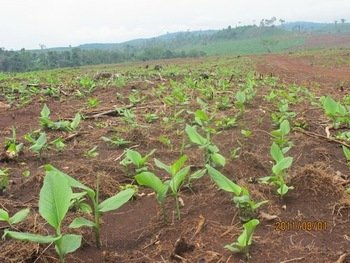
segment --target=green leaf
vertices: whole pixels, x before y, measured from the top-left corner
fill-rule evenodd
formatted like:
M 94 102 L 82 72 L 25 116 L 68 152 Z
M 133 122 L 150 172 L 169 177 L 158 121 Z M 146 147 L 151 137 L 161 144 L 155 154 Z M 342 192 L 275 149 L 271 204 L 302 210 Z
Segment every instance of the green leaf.
M 347 161 L 350 161 L 350 149 L 343 145 L 342 147 L 343 151 L 344 154 Z
M 24 209 L 23 209 L 18 212 L 9 219 L 9 224 L 13 225 L 18 223 L 24 220 L 28 215 L 30 211 L 30 209 L 28 208 Z
M 140 153 L 136 151 L 128 149 L 126 153 L 126 157 L 136 166 L 138 166 L 136 167 L 142 166 L 142 157 Z
M 289 187 L 285 184 L 282 184 L 277 190 L 277 191 L 280 196 L 284 196 L 289 190 L 289 189 L 293 189 L 293 187 Z
M 223 167 L 224 167 L 226 162 L 225 157 L 218 153 L 214 153 L 210 155 L 211 160 L 217 165 Z
M 80 113 L 76 113 L 76 114 L 74 118 L 70 124 L 70 128 L 73 130 L 76 130 L 78 127 L 81 121 L 81 115 Z
M 34 142 L 36 143 L 29 148 L 34 152 L 39 153 L 45 145 L 47 142 L 47 136 L 45 132 L 41 132 L 39 138 Z
M 238 237 L 238 243 L 243 246 L 246 247 L 251 245 L 253 233 L 256 227 L 260 222 L 256 219 L 253 219 L 243 225 L 244 229 L 243 233 Z
M 203 170 L 198 170 L 189 176 L 189 182 L 191 182 L 193 180 L 197 180 L 204 176 L 205 175 L 207 171 L 206 169 L 201 169 Z
M 9 220 L 9 216 L 8 212 L 0 208 L 0 221 L 3 221 L 8 222 Z
M 98 205 L 98 211 L 102 213 L 118 209 L 120 207 L 126 203 L 135 193 L 135 190 L 130 188 L 120 192 L 116 195 L 109 198 L 103 201 L 103 202 Z
M 41 113 L 41 117 L 45 118 L 49 118 L 50 114 L 50 110 L 46 104 L 45 103 L 42 109 L 40 115 Z
M 277 163 L 277 164 L 273 166 L 272 170 L 274 174 L 279 174 L 284 170 L 288 168 L 292 165 L 293 159 L 292 157 L 287 157 L 285 158 L 284 158 Z
M 270 150 L 270 153 L 272 157 L 275 161 L 277 163 L 283 159 L 284 157 L 284 156 L 279 146 L 275 143 L 273 143 Z
M 187 155 L 185 155 L 181 156 L 172 166 L 171 164 L 171 174 L 174 175 L 180 171 L 180 170 L 183 166 L 187 160 L 188 159 Z
M 177 173 L 173 176 L 169 183 L 169 185 L 174 194 L 178 192 L 180 186 L 183 182 L 186 176 L 189 172 L 190 171 L 190 167 L 189 166 L 182 169 Z
M 208 143 L 207 139 L 206 139 L 199 134 L 194 127 L 187 125 L 186 126 L 185 131 L 189 138 L 192 143 L 202 146 L 207 144 Z
M 235 243 L 229 244 L 224 246 L 224 248 L 229 250 L 230 251 L 234 253 L 239 253 L 243 251 L 243 248 L 241 247 L 240 246 L 237 242 L 233 242 Z
M 82 217 L 77 217 L 79 218 L 75 218 L 69 226 L 71 228 L 79 228 L 84 226 L 91 227 L 95 227 L 96 224 L 93 222 L 89 220 Z
M 156 166 L 161 169 L 165 170 L 167 173 L 172 174 L 172 172 L 171 167 L 165 164 L 159 160 L 155 158 L 154 161 Z
M 50 172 L 45 175 L 43 187 L 41 189 L 39 197 L 39 212 L 42 217 L 56 230 L 60 230 L 60 226 L 62 221 L 66 214 L 70 206 L 70 202 L 72 197 L 72 190 L 66 178 L 59 173 L 55 172 Z
M 64 257 L 66 254 L 71 253 L 77 250 L 81 245 L 82 236 L 81 235 L 69 234 L 65 234 L 67 235 L 63 235 L 60 239 L 55 242 L 55 247 L 56 251 L 59 255 Z
M 157 200 L 161 203 L 163 202 L 167 192 L 168 188 L 168 186 L 161 181 L 157 176 L 150 172 L 143 172 L 135 176 L 135 178 L 138 184 L 144 186 L 148 187 L 152 189 L 156 192 L 157 196 Z
M 95 194 L 94 190 L 86 186 L 78 181 L 67 174 L 59 170 L 50 164 L 48 164 L 44 166 L 46 173 L 46 175 L 50 173 L 57 173 L 66 178 L 68 182 L 69 185 L 74 188 L 78 188 L 83 190 L 86 191 L 90 198 L 94 199 Z
M 288 120 L 284 120 L 280 125 L 280 129 L 283 135 L 284 136 L 288 134 L 289 134 L 290 130 L 290 125 Z
M 211 178 L 212 178 L 219 188 L 225 191 L 233 193 L 237 196 L 239 196 L 242 190 L 240 186 L 236 184 L 219 172 L 219 171 L 212 167 L 208 165 L 206 165 L 206 167 Z
M 51 243 L 56 241 L 62 237 L 60 236 L 56 236 L 58 237 L 52 236 L 44 236 L 30 233 L 24 232 L 18 232 L 6 230 L 4 232 L 3 238 L 7 237 L 8 236 L 14 239 L 24 241 L 29 241 L 37 243 Z

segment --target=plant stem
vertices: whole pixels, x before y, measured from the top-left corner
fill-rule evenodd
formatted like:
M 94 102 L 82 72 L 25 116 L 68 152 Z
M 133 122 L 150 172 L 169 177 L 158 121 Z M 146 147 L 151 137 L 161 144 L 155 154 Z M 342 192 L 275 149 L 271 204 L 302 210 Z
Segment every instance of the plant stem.
M 180 220 L 181 219 L 179 205 L 179 201 L 177 195 L 175 196 L 176 206 L 176 211 L 178 220 Z
M 100 177 L 101 176 L 97 175 L 96 184 L 96 194 L 93 206 L 94 206 L 94 211 L 95 225 L 94 229 L 95 235 L 96 246 L 99 250 L 101 248 L 100 233 L 100 214 L 98 210 L 99 198 L 99 191 L 100 181 Z

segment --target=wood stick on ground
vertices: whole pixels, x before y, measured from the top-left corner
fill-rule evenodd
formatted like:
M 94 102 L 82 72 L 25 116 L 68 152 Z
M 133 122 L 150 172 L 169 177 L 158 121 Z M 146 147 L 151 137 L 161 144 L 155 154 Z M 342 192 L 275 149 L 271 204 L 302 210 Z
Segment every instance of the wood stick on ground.
M 287 263 L 295 261 L 299 261 L 304 259 L 304 257 L 298 257 L 300 258 L 295 258 L 283 261 L 279 262 L 282 263 Z
M 349 148 L 350 148 L 350 145 L 342 141 L 335 139 L 331 138 L 327 138 L 326 136 L 311 132 L 302 130 L 302 129 L 295 128 L 294 131 L 296 131 L 304 134 L 311 137 L 327 140 L 327 141 L 340 144 Z

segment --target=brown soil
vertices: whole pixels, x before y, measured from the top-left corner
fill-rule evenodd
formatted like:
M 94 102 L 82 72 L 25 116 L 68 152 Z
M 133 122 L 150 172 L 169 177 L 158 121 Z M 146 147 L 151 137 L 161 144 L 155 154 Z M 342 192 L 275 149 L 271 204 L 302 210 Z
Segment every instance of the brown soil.
M 295 188 L 281 201 L 271 187 L 257 184 L 255 179 L 268 175 L 271 170 L 269 151 L 271 143 L 269 133 L 273 128 L 268 110 L 273 106 L 261 98 L 267 91 L 261 87 L 256 98 L 248 107 L 237 127 L 224 131 L 213 138 L 228 162 L 222 172 L 249 188 L 256 200 L 271 200 L 260 211 L 278 217 L 274 221 L 262 216 L 250 252 L 250 262 L 308 262 L 312 263 L 335 262 L 345 253 L 343 263 L 350 262 L 350 197 L 342 194 L 349 183 L 349 167 L 345 164 L 339 144 L 293 132 L 291 138 L 295 145 L 291 152 L 295 162 L 290 172 L 292 184 Z M 67 257 L 67 262 L 133 262 L 137 263 L 160 262 L 192 262 L 196 263 L 227 262 L 246 262 L 246 257 L 230 253 L 223 246 L 233 242 L 242 230 L 237 210 L 232 203 L 231 196 L 218 190 L 207 177 L 193 183 L 192 190 L 184 188 L 180 193 L 185 205 L 181 209 L 181 221 L 175 218 L 173 201 L 169 200 L 166 206 L 168 212 L 166 223 L 160 215 L 158 206 L 151 192 L 142 188 L 139 193 L 144 193 L 117 211 L 103 216 L 102 237 L 103 248 L 98 251 L 94 246 L 94 238 L 89 229 L 82 230 L 84 237 L 83 247 Z M 81 124 L 80 135 L 69 141 L 65 150 L 61 154 L 48 149 L 41 160 L 27 150 L 16 162 L 0 162 L 0 167 L 10 167 L 12 181 L 9 189 L 0 198 L 0 206 L 9 209 L 13 213 L 23 207 L 30 206 L 35 214 L 20 225 L 20 230 L 44 233 L 48 230 L 37 213 L 38 194 L 43 181 L 43 164 L 50 163 L 92 187 L 97 173 L 101 175 L 101 199 L 115 194 L 121 184 L 132 182 L 116 159 L 123 153 L 123 149 L 108 146 L 100 140 L 100 136 L 112 136 L 116 132 L 133 141 L 133 146 L 143 154 L 157 148 L 154 157 L 168 163 L 178 158 L 182 141 L 174 129 L 161 126 L 159 120 L 145 129 L 130 129 L 117 117 L 108 117 L 95 120 L 86 120 Z M 350 84 L 350 67 L 333 70 L 310 65 L 309 61 L 284 55 L 268 55 L 258 58 L 258 72 L 279 76 L 284 83 L 300 83 L 318 94 L 339 94 L 336 87 L 341 80 Z M 0 262 L 26 262 L 30 263 L 57 262 L 54 248 L 12 241 L 0 241 Z M 15 126 L 20 136 L 39 127 L 38 117 L 43 104 L 37 102 L 23 108 L 0 110 L 0 143 L 10 134 L 10 127 Z M 168 116 L 177 109 L 165 108 L 152 94 L 151 88 L 162 82 L 156 79 L 153 83 L 142 83 L 117 90 L 126 98 L 133 88 L 140 90 L 147 98 L 143 106 L 136 106 L 135 111 L 140 123 L 144 123 L 142 117 L 145 112 L 157 112 L 161 117 Z M 55 118 L 71 118 L 79 108 L 86 110 L 84 102 L 73 97 L 67 97 L 63 101 L 53 100 L 46 101 Z M 116 89 L 100 88 L 92 94 L 102 102 L 95 111 L 101 111 L 114 105 L 121 106 L 127 102 L 116 98 Z M 202 153 L 194 147 L 184 149 L 192 164 L 202 163 Z M 318 127 L 323 132 L 315 113 L 304 116 L 310 127 Z M 83 153 L 94 146 L 98 146 L 99 155 L 95 158 L 84 157 Z M 241 146 L 239 159 L 229 160 L 230 150 Z M 243 138 L 239 131 L 246 127 L 254 132 L 252 138 Z M 167 146 L 158 140 L 160 135 L 166 135 L 175 147 Z M 49 131 L 50 139 L 59 136 L 66 137 L 66 133 Z M 305 111 L 305 105 L 297 105 L 293 110 L 300 114 Z M 23 179 L 22 172 L 28 168 L 32 173 L 28 179 Z M 318 223 L 310 230 L 305 229 L 308 222 Z M 283 228 L 290 222 L 294 224 L 292 229 Z M 0 236 L 6 225 L 0 223 Z M 71 213 L 66 222 L 73 218 Z M 317 89 L 312 85 L 319 83 Z M 193 110 L 192 103 L 189 108 Z

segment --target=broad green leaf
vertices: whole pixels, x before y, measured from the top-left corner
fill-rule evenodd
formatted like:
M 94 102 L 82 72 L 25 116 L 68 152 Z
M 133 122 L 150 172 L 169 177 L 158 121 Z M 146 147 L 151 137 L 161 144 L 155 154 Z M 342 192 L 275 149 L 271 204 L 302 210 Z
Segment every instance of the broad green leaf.
M 276 164 L 273 166 L 272 170 L 274 174 L 279 174 L 284 170 L 288 168 L 292 165 L 293 159 L 292 157 L 285 157 Z
M 41 189 L 39 197 L 39 213 L 55 230 L 59 230 L 61 223 L 67 212 L 69 208 L 72 195 L 72 191 L 71 187 L 68 183 L 67 179 L 59 173 L 55 172 L 50 172 L 45 175 L 43 187 Z
M 47 136 L 45 132 L 41 132 L 39 137 L 36 141 L 35 144 L 30 147 L 30 149 L 34 152 L 39 153 L 45 145 L 47 142 Z
M 142 164 L 142 157 L 140 153 L 136 151 L 128 149 L 126 153 L 126 157 L 135 165 L 137 166 L 141 166 Z
M 195 172 L 189 176 L 189 181 L 191 182 L 193 180 L 197 180 L 204 176 L 205 175 L 207 171 L 206 169 L 201 169 L 203 170 L 199 170 Z
M 187 125 L 186 126 L 185 131 L 189 138 L 192 143 L 203 146 L 204 145 L 208 143 L 207 139 L 206 139 L 199 134 L 194 127 Z
M 186 176 L 189 172 L 190 171 L 190 167 L 189 166 L 182 169 L 173 176 L 169 183 L 170 187 L 173 192 L 173 193 L 177 193 L 179 190 L 180 185 L 182 184 Z
M 28 208 L 24 209 L 23 209 L 18 212 L 12 216 L 9 220 L 9 224 L 14 225 L 12 224 L 16 224 L 24 220 L 28 215 L 30 211 L 30 209 Z
M 277 191 L 280 196 L 284 196 L 289 190 L 291 188 L 286 185 L 286 184 L 282 184 L 277 190 Z
M 0 208 L 0 221 L 3 221 L 8 222 L 9 220 L 9 216 L 8 212 Z
M 98 205 L 98 211 L 102 213 L 118 209 L 120 207 L 130 200 L 135 193 L 135 190 L 130 188 L 120 192 L 116 195 L 109 198 L 105 200 Z
M 343 148 L 343 152 L 347 161 L 350 161 L 350 149 L 343 145 L 342 148 Z
M 45 103 L 42 109 L 40 115 L 41 113 L 41 117 L 48 118 L 49 118 L 50 114 L 50 110 L 46 104 Z
M 233 182 L 214 168 L 208 165 L 206 165 L 206 167 L 211 178 L 212 178 L 219 188 L 225 191 L 233 193 L 237 196 L 239 196 L 242 190 L 241 187 Z
M 143 172 L 135 176 L 135 178 L 138 184 L 144 186 L 148 187 L 152 189 L 156 192 L 157 196 L 157 200 L 162 203 L 163 202 L 167 192 L 168 188 L 168 186 L 164 184 L 163 183 L 157 176 L 150 172 Z
M 284 156 L 279 146 L 275 143 L 273 143 L 270 150 L 270 153 L 272 157 L 275 161 L 277 163 L 283 159 L 284 157 Z
M 214 153 L 210 155 L 211 160 L 217 165 L 223 167 L 224 167 L 226 162 L 225 157 L 218 153 Z
M 223 246 L 225 247 L 224 248 L 229 250 L 230 251 L 234 253 L 238 253 L 242 252 L 244 248 L 243 248 L 236 242 L 233 243 L 228 245 Z
M 77 217 L 79 218 L 75 218 L 69 226 L 71 228 L 79 228 L 84 226 L 91 227 L 95 227 L 95 223 L 89 220 L 82 217 Z
M 94 198 L 95 194 L 94 190 L 86 186 L 78 181 L 67 174 L 59 170 L 50 164 L 48 164 L 44 166 L 46 173 L 47 174 L 51 172 L 55 173 L 59 173 L 59 174 L 67 179 L 70 186 L 74 188 L 78 188 L 83 190 L 87 192 L 90 198 Z
M 202 121 L 207 121 L 209 119 L 207 113 L 202 110 L 196 110 L 195 115 L 195 117 Z
M 252 239 L 253 233 L 256 227 L 260 222 L 256 219 L 253 219 L 243 225 L 244 229 L 243 233 L 239 236 L 237 241 L 238 241 L 239 244 L 245 247 L 250 246 L 252 242 Z
M 187 155 L 185 155 L 181 156 L 172 166 L 171 164 L 171 174 L 174 175 L 180 171 L 180 170 L 183 166 L 187 160 L 188 159 Z
M 159 160 L 155 158 L 154 161 L 156 166 L 161 169 L 165 170 L 167 173 L 172 174 L 171 167 L 165 164 Z
M 77 250 L 81 245 L 82 236 L 81 235 L 69 234 L 65 234 L 67 235 L 63 235 L 60 239 L 55 242 L 55 247 L 56 251 L 59 255 L 64 256 L 69 253 L 71 253 Z
M 28 241 L 38 243 L 51 243 L 56 241 L 62 237 L 60 236 L 56 236 L 58 237 L 52 236 L 44 236 L 30 233 L 24 232 L 18 232 L 6 230 L 4 232 L 3 238 L 7 237 L 7 236 L 12 238 L 15 239 L 23 241 Z
M 284 136 L 288 134 L 289 134 L 290 130 L 290 125 L 288 120 L 284 120 L 280 125 L 280 129 L 283 135 Z
M 76 114 L 73 120 L 70 124 L 70 128 L 73 130 L 76 130 L 77 129 L 79 125 L 81 120 L 81 116 L 80 113 L 76 113 Z

